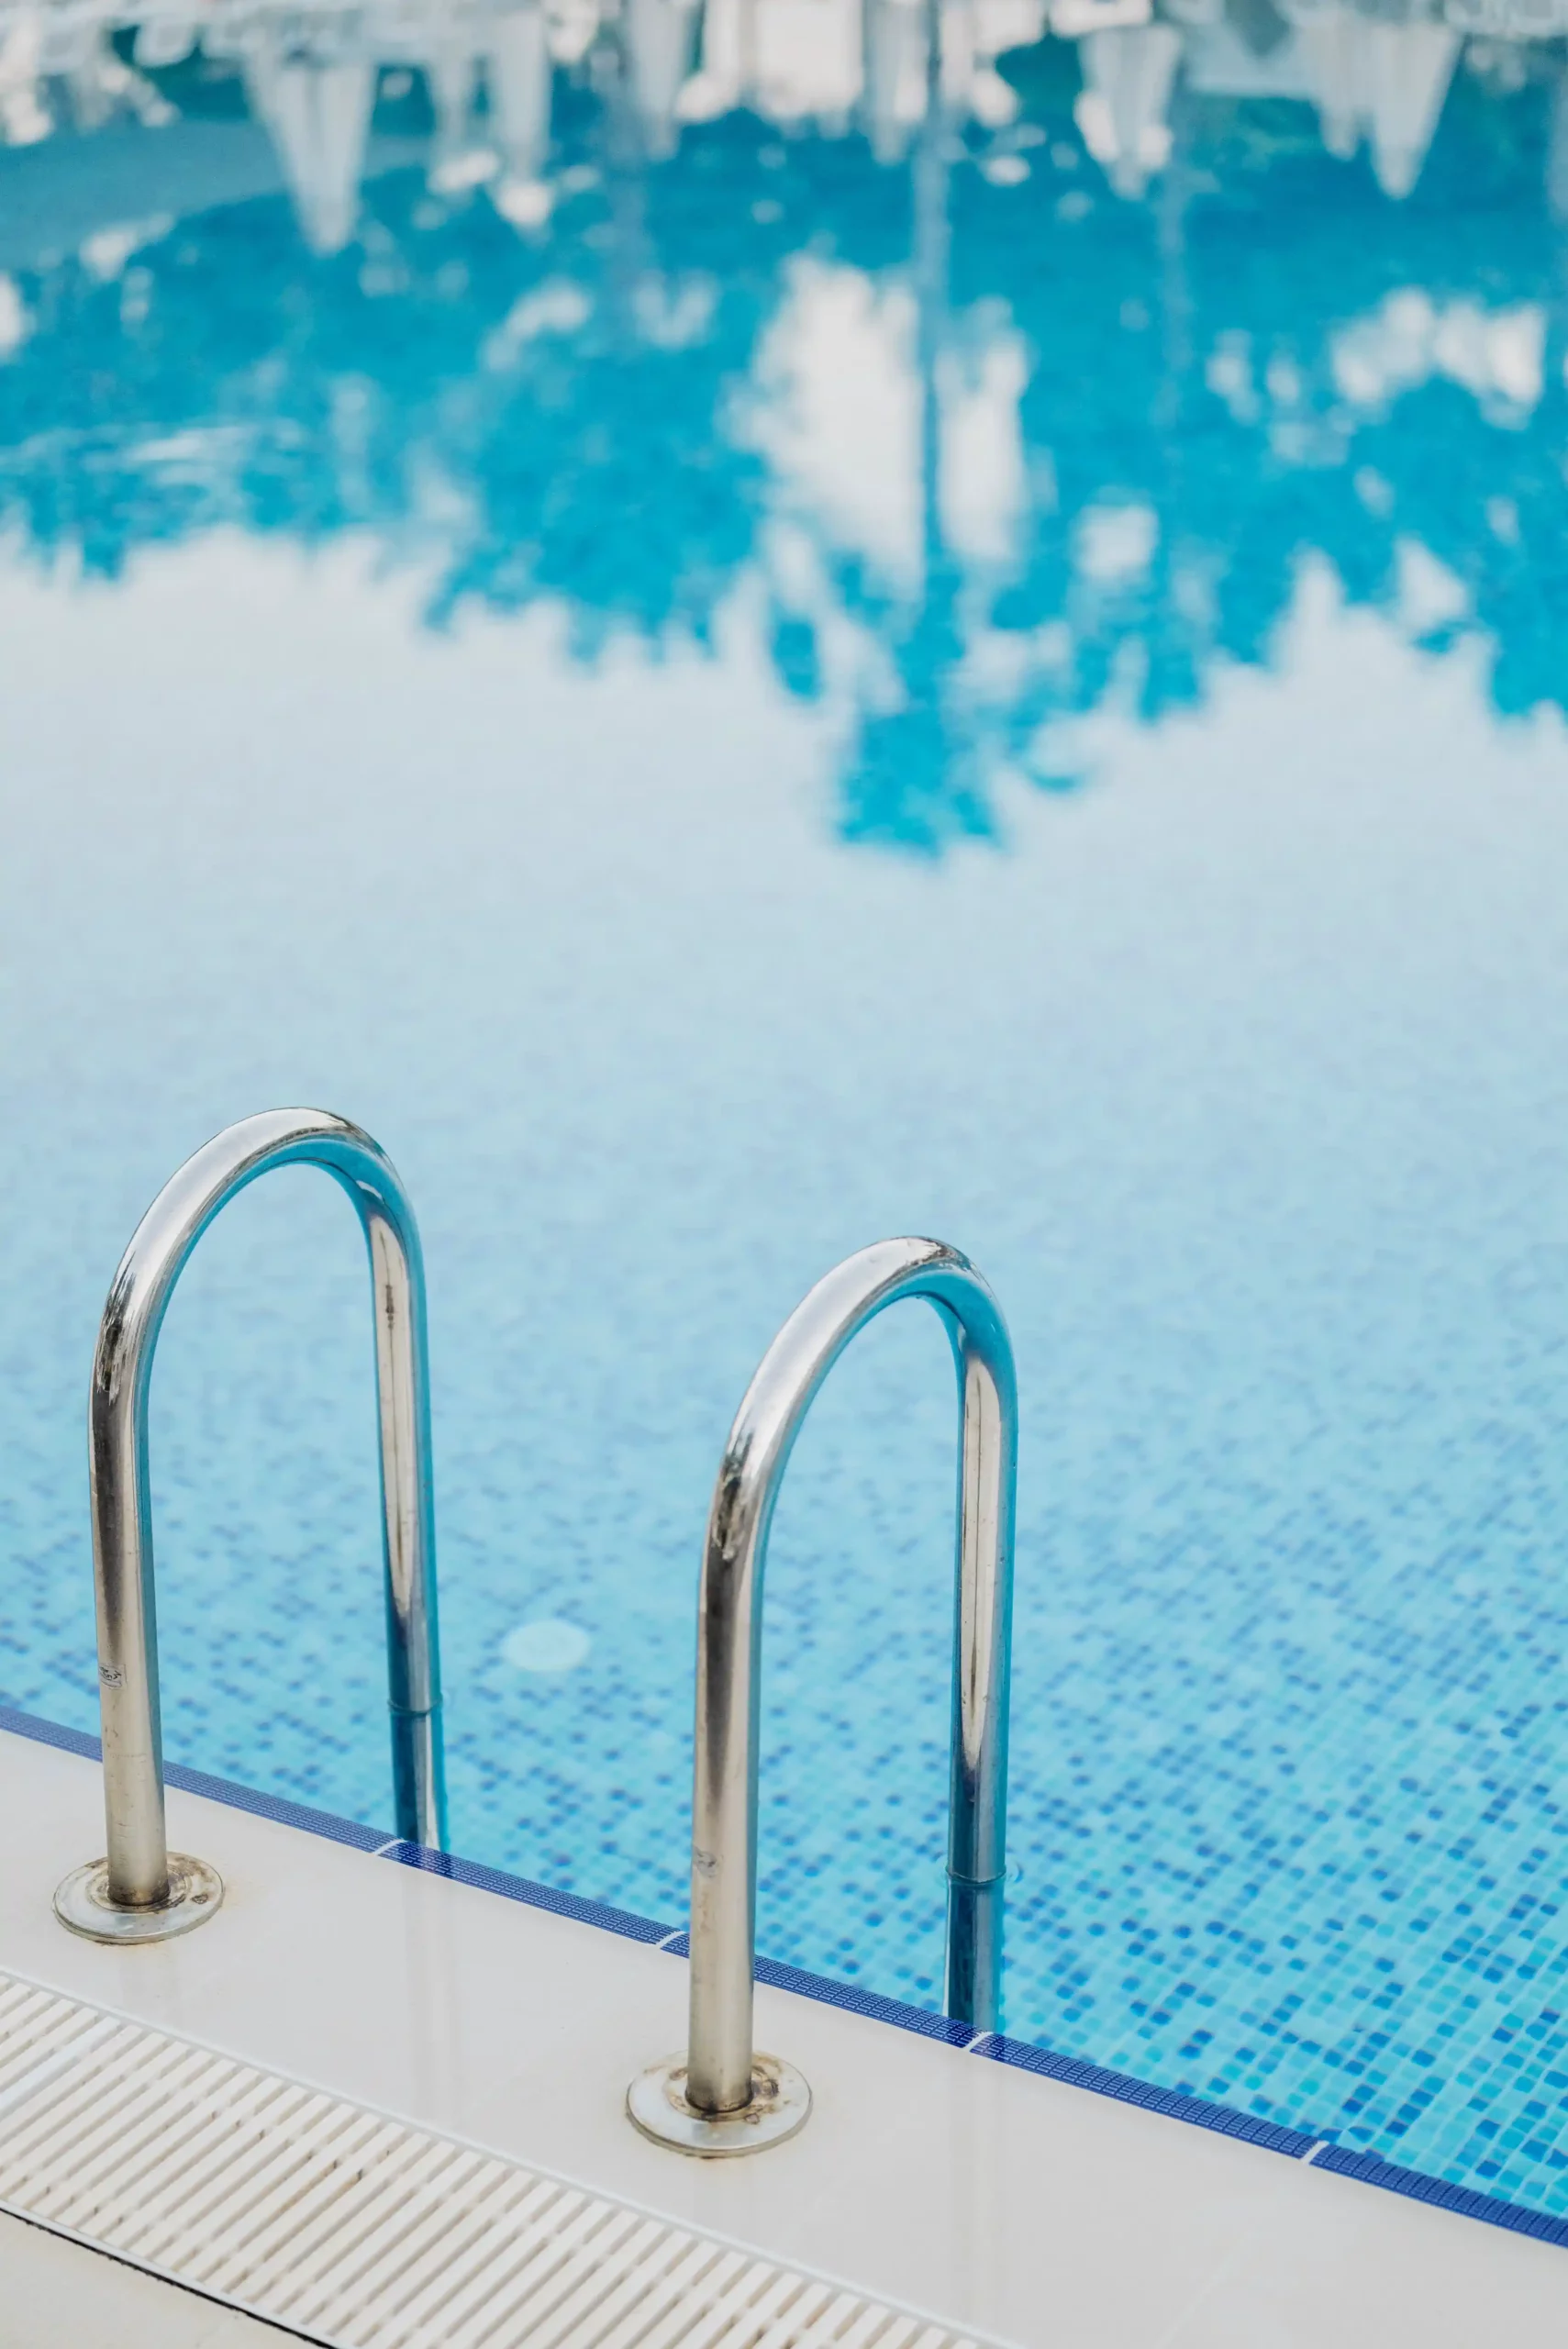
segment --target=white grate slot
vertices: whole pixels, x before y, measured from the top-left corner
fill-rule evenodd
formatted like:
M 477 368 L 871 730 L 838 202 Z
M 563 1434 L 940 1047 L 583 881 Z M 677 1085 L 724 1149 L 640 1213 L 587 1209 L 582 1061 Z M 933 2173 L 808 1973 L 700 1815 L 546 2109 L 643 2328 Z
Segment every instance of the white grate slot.
M 947 2328 L 557 2180 L 32 1986 L 0 1975 L 0 2206 L 336 2349 L 979 2349 Z

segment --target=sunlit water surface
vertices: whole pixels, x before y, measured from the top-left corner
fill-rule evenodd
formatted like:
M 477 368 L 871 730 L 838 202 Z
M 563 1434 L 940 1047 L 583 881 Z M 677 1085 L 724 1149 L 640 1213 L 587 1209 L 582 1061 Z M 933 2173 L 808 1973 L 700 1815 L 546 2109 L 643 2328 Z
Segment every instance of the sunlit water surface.
M 187 120 L 2 153 L 8 356 L 0 372 L 4 789 L 0 1679 L 9 1700 L 83 1728 L 95 1721 L 83 1417 L 95 1318 L 119 1248 L 161 1180 L 221 1123 L 274 1102 L 339 1107 L 382 1137 L 413 1188 L 428 1246 L 454 1848 L 674 1921 L 684 1915 L 695 1558 L 731 1409 L 777 1322 L 838 1255 L 898 1230 L 950 1238 L 990 1275 L 1014 1327 L 1024 1395 L 1006 2019 L 1014 2032 L 1563 2210 L 1568 1580 L 1568 609 L 1562 235 L 1544 195 L 1551 90 L 1457 75 L 1417 189 L 1400 205 L 1319 148 L 1305 107 L 1188 97 L 1167 170 L 1122 197 L 1083 150 L 1070 44 L 1004 59 L 1023 110 L 1006 132 L 924 132 L 904 161 L 730 113 L 651 161 L 591 73 L 559 86 L 547 219 L 426 177 L 420 93 L 384 95 L 352 235 L 314 253 L 283 187 L 204 182 L 246 124 L 232 77 L 165 76 Z M 329 1184 L 292 1173 L 247 1194 L 201 1243 L 161 1344 L 152 1428 L 167 1743 L 177 1758 L 377 1822 L 388 1812 L 366 1286 L 353 1224 Z M 931 2004 L 940 1985 L 954 1402 L 940 1329 L 914 1308 L 875 1327 L 834 1375 L 801 1442 L 777 1522 L 768 1597 L 760 1941 L 765 1952 Z M 209 142 L 132 217 L 126 171 L 195 126 Z

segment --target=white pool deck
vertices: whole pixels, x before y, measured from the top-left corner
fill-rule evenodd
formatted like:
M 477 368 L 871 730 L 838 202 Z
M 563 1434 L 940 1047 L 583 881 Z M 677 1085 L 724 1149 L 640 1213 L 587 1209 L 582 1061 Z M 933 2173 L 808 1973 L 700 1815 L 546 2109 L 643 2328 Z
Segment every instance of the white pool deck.
M 150 1949 L 114 1950 L 73 1939 L 53 1919 L 50 1897 L 67 1868 L 102 1850 L 100 1774 L 90 1761 L 0 1732 L 0 1971 L 800 2268 L 847 2284 L 985 2342 L 1057 2349 L 1476 2349 L 1562 2339 L 1568 2331 L 1568 2252 L 1083 2089 L 1019 2072 L 802 1996 L 759 1988 L 759 2041 L 806 2071 L 817 2107 L 797 2140 L 739 2162 L 695 2163 L 646 2143 L 624 2118 L 625 2088 L 634 2071 L 683 2043 L 686 1969 L 679 1956 L 184 1793 L 170 1792 L 171 1841 L 218 1865 L 228 1887 L 223 1911 L 196 1933 Z M 242 2344 L 281 2335 L 79 2246 L 0 2219 L 0 2336 L 10 2349 Z

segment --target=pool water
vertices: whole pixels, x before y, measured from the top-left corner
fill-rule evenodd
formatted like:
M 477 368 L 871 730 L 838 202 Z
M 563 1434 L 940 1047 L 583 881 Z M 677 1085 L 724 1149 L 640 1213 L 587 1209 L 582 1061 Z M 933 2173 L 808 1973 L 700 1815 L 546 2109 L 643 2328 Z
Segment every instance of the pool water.
M 1090 45 L 1032 34 L 902 145 L 772 96 L 650 133 L 613 24 L 554 72 L 548 145 L 502 170 L 501 78 L 453 131 L 417 66 L 381 65 L 358 174 L 333 178 L 332 89 L 212 54 L 145 68 L 95 110 L 45 76 L 0 171 L 0 644 L 5 647 L 0 1294 L 0 1691 L 77 1727 L 95 1722 L 83 1403 L 97 1313 L 119 1249 L 161 1181 L 219 1125 L 265 1105 L 313 1101 L 366 1123 L 409 1181 L 428 1248 L 453 1848 L 673 1921 L 684 1917 L 696 1557 L 728 1417 L 777 1323 L 839 1255 L 899 1230 L 950 1239 L 989 1275 L 1015 1331 L 1023 1401 L 1006 2014 L 1009 2031 L 1553 2211 L 1568 2210 L 1568 328 L 1563 271 L 1568 116 L 1554 48 L 1458 39 L 1413 188 L 1373 144 L 1330 154 L 1313 106 L 1190 32 L 1160 137 L 1111 164 Z M 329 1184 L 294 1171 L 248 1192 L 202 1242 L 167 1320 L 152 1410 L 161 1631 L 171 1755 L 375 1822 L 388 1815 L 366 1282 L 352 1219 Z M 816 1406 L 779 1510 L 768 1597 L 759 1942 L 766 1953 L 931 2005 L 939 1998 L 955 1398 L 941 1330 L 912 1306 L 866 1333 Z

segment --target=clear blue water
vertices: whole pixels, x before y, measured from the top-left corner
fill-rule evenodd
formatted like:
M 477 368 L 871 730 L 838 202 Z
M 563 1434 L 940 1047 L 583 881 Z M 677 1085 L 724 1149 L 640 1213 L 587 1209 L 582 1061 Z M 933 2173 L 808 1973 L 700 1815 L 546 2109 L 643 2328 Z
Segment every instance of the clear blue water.
M 1412 194 L 1324 151 L 1307 105 L 1186 92 L 1170 167 L 1122 196 L 1083 148 L 1072 43 L 1006 56 L 1022 113 L 878 163 L 863 139 L 728 112 L 643 155 L 604 47 L 555 87 L 549 218 L 508 220 L 493 183 L 431 192 L 424 84 L 384 81 L 352 235 L 315 252 L 228 68 L 194 61 L 160 77 L 178 122 L 56 134 L 0 156 L 0 646 L 4 646 L 0 1019 L 0 1687 L 8 1700 L 84 1728 L 95 1722 L 83 1412 L 102 1293 L 135 1218 L 178 1160 L 228 1119 L 281 1101 L 341 1108 L 385 1141 L 420 1207 L 431 1285 L 440 1561 L 455 1849 L 661 1917 L 683 1915 L 695 1563 L 713 1470 L 733 1406 L 775 1325 L 828 1263 L 885 1232 L 936 1231 L 987 1270 L 1014 1326 L 1025 1396 L 1006 2021 L 1011 2031 L 1552 2210 L 1566 2210 L 1568 1756 L 1568 503 L 1563 230 L 1551 208 L 1553 51 L 1462 61 Z M 290 1174 L 248 1193 L 201 1245 L 162 1339 L 152 1431 L 168 1745 L 174 1757 L 375 1821 L 387 1815 L 368 1342 L 358 1237 L 331 1186 Z M 939 1981 L 953 1405 L 940 1330 L 915 1311 L 877 1325 L 836 1374 L 801 1443 L 776 1528 L 768 1613 L 761 1942 L 767 1953 L 933 2004 Z

